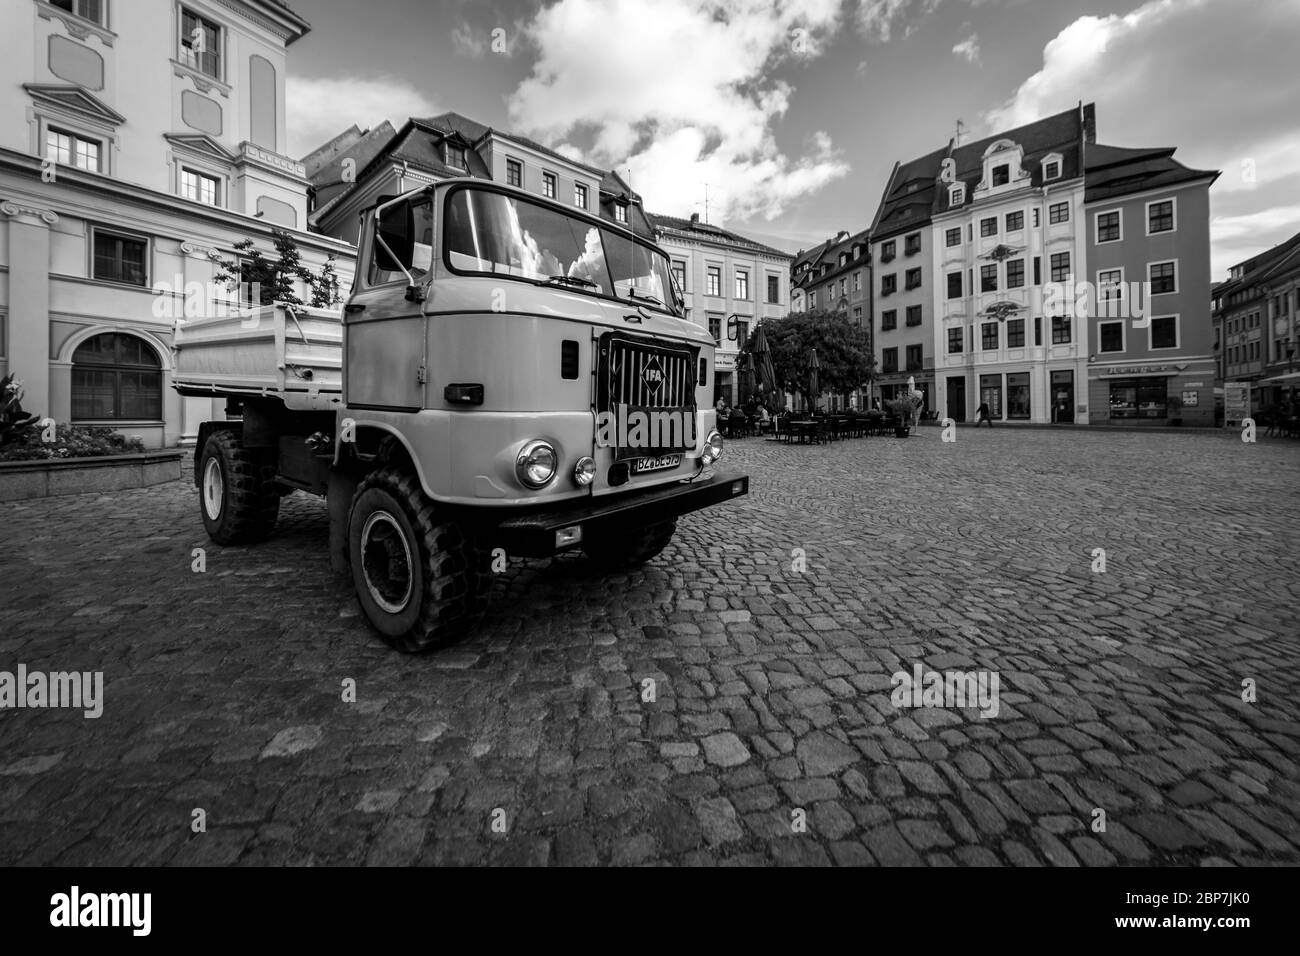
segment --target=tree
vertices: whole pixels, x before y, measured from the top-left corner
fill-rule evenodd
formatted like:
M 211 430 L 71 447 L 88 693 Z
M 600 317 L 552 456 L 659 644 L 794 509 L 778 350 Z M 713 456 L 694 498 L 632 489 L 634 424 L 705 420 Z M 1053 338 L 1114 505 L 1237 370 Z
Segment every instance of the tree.
M 786 391 L 803 396 L 812 405 L 817 397 L 809 395 L 811 349 L 817 349 L 819 391 L 847 393 L 872 381 L 875 364 L 870 352 L 866 330 L 850 321 L 843 313 L 809 312 L 791 314 L 781 319 L 767 320 L 762 323 L 769 347 L 773 366 L 778 381 Z M 752 356 L 757 327 L 743 346 L 742 355 Z
M 308 286 L 312 307 L 329 307 L 337 304 L 340 298 L 338 277 L 334 267 L 335 257 L 330 253 L 319 274 L 314 274 L 302 264 L 300 251 L 293 236 L 281 229 L 272 229 L 272 235 L 277 258 L 273 260 L 267 258 L 251 239 L 244 239 L 234 243 L 234 249 L 241 254 L 241 258 L 227 260 L 214 256 L 214 260 L 220 267 L 215 279 L 231 284 L 246 283 L 258 290 L 259 305 L 265 306 L 280 302 L 302 306 L 304 301 L 296 294 L 295 280 L 301 280 Z

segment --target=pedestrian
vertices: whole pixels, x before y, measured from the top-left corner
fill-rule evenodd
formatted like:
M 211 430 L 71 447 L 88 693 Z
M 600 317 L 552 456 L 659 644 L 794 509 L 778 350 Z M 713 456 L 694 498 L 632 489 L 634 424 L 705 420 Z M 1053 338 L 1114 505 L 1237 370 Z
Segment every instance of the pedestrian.
M 992 422 L 989 406 L 987 402 L 982 402 L 977 410 L 977 419 L 976 428 L 982 423 L 987 423 L 991 430 Z

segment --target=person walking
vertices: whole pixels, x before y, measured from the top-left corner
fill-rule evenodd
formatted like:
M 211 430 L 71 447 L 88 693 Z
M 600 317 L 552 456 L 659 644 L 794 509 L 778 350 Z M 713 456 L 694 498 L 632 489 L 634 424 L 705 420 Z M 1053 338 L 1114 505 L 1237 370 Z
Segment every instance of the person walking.
M 987 423 L 990 429 L 992 428 L 992 421 L 989 406 L 987 402 L 982 402 L 977 410 L 977 420 L 976 427 L 983 423 Z

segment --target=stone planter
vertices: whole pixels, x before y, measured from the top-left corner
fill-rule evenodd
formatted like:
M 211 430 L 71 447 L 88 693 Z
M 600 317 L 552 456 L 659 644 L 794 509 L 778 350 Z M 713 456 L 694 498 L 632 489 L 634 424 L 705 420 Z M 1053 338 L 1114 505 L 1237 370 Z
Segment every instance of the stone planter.
M 183 450 L 168 449 L 114 456 L 85 458 L 0 462 L 0 502 L 12 501 L 93 492 L 101 493 L 154 485 L 180 479 Z

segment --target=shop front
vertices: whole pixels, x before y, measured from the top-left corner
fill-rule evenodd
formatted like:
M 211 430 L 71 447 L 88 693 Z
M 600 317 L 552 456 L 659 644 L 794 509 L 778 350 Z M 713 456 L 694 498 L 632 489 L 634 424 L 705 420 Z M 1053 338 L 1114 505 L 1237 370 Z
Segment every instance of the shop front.
M 1097 366 L 1092 368 L 1089 383 L 1092 424 L 1213 426 L 1215 418 L 1214 371 L 1212 359 L 1159 365 Z

